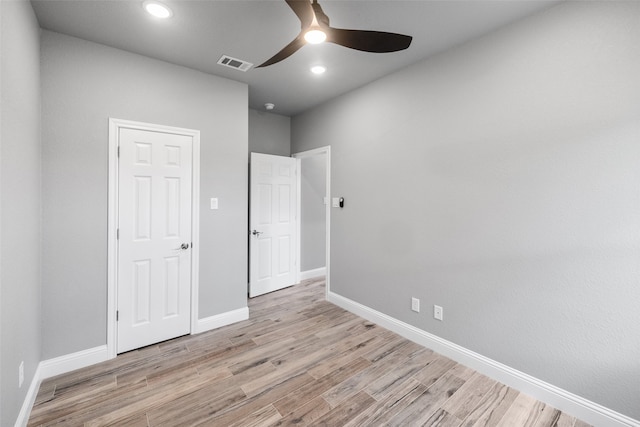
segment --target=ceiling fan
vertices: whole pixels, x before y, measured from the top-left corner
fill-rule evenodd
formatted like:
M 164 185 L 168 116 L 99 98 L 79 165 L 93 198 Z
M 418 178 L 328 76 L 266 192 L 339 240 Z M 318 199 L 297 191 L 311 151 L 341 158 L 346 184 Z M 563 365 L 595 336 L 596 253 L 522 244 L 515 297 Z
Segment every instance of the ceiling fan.
M 337 44 L 349 48 L 366 52 L 381 53 L 395 52 L 408 48 L 412 40 L 412 36 L 386 32 L 363 30 L 340 29 L 331 27 L 329 23 L 329 18 L 323 11 L 317 0 L 285 0 L 301 22 L 301 31 L 295 39 L 276 54 L 256 68 L 265 67 L 282 61 L 297 51 L 307 43 L 320 43 L 325 41 Z

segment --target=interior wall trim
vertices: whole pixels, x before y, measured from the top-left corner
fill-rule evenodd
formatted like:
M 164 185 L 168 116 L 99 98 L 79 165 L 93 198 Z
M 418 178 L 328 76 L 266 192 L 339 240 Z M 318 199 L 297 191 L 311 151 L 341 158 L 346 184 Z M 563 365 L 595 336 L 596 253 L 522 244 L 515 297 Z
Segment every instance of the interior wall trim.
M 41 364 L 39 364 L 33 377 L 30 385 L 15 423 L 15 427 L 25 427 L 27 426 L 31 411 L 35 402 L 41 381 Z
M 331 145 L 321 147 L 301 152 L 293 153 L 292 157 L 298 159 L 298 163 L 304 158 L 320 155 L 325 155 L 325 195 L 327 201 L 331 200 Z M 330 275 L 330 265 L 331 259 L 330 255 L 331 241 L 331 203 L 325 204 L 325 283 L 325 296 L 327 299 L 331 288 Z M 297 257 L 298 261 L 301 259 L 301 246 L 300 242 L 301 230 L 301 221 L 298 221 L 297 240 Z M 298 210 L 297 214 L 298 218 L 302 218 L 301 211 L 301 195 L 300 191 L 301 187 L 301 174 L 298 174 Z M 299 261 L 296 269 L 299 271 L 301 265 Z M 298 275 L 299 279 L 303 280 L 299 273 Z
M 15 427 L 26 427 L 34 403 L 41 383 L 45 379 L 103 362 L 111 359 L 107 345 L 103 345 L 97 347 L 46 360 L 40 362 L 35 373 L 15 424 Z M 239 309 L 198 320 L 195 329 L 192 334 L 204 332 L 234 323 L 249 319 L 249 310 L 247 306 Z
M 491 378 L 503 383 L 590 424 L 602 427 L 640 427 L 640 421 L 636 420 L 550 384 L 427 332 L 330 291 L 328 301 L 413 341 L 467 366 Z M 41 382 L 45 379 L 111 359 L 105 345 L 89 349 L 40 362 L 31 383 L 15 425 L 17 427 L 26 426 Z M 247 306 L 239 309 L 198 320 L 196 334 L 248 319 L 250 314 Z
M 37 396 L 38 390 L 42 381 L 49 378 L 109 360 L 112 358 L 109 353 L 107 345 L 104 345 L 47 360 L 40 362 L 32 380 L 15 425 L 17 427 L 26 427 L 34 403 Z M 204 332 L 234 323 L 249 319 L 249 310 L 247 306 L 239 309 L 198 320 L 195 329 L 192 334 Z
M 202 319 L 198 319 L 195 329 L 191 334 L 196 334 L 219 328 L 220 327 L 228 325 L 241 321 L 249 319 L 249 310 L 248 307 L 241 308 Z
M 491 378 L 516 389 L 592 425 L 600 427 L 640 427 L 640 421 L 636 420 L 541 380 L 432 334 L 366 306 L 332 292 L 328 292 L 328 301 L 355 314 L 392 331 L 416 343 L 431 349 L 457 362 L 467 366 Z
M 39 363 L 34 375 L 15 424 L 16 427 L 26 427 L 40 386 L 43 380 L 78 369 L 102 362 L 110 359 L 106 345 L 102 345 L 97 347 L 42 361 Z
M 305 272 L 300 272 L 300 276 L 299 277 L 300 281 L 310 279 L 316 278 L 317 277 L 326 276 L 326 267 L 321 267 L 315 269 L 309 270 L 303 271 Z
M 82 368 L 105 361 L 110 359 L 107 349 L 107 345 L 104 345 L 73 353 L 55 358 L 42 361 L 39 365 L 40 375 L 41 380 Z

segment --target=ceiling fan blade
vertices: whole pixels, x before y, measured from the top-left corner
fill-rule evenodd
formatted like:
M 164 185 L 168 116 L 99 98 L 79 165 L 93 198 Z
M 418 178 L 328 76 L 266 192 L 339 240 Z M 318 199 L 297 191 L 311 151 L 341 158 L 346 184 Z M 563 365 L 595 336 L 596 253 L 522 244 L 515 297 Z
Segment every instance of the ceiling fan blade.
M 304 36 L 309 28 L 318 26 L 327 36 L 326 41 L 360 51 L 376 53 L 384 53 L 400 51 L 409 48 L 413 37 L 401 34 L 376 31 L 341 29 L 330 27 L 329 17 L 325 14 L 317 0 L 284 0 L 300 20 L 301 24 L 301 31 L 295 39 L 275 55 L 255 68 L 260 68 L 275 64 L 289 57 L 307 43 Z
M 406 49 L 410 46 L 412 40 L 411 36 L 400 34 L 376 31 L 356 30 L 329 28 L 327 32 L 327 41 L 353 49 L 367 52 L 382 53 L 394 52 Z
M 301 27 L 304 29 L 308 28 L 312 23 L 314 15 L 313 9 L 309 0 L 286 0 L 286 2 L 293 11 L 297 16 L 301 22 Z
M 301 33 L 290 43 L 275 55 L 263 63 L 257 66 L 256 68 L 266 67 L 267 66 L 272 65 L 285 59 L 290 56 L 306 44 L 303 34 Z
M 324 12 L 317 0 L 313 0 L 313 3 L 311 4 L 312 10 L 318 23 L 321 27 L 326 28 L 330 26 L 330 20 L 329 18 Z

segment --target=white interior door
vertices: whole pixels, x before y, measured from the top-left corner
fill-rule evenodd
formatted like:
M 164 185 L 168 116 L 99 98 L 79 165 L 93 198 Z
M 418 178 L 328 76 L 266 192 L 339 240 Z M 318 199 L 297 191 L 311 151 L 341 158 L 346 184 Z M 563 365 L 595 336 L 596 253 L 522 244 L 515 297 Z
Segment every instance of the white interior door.
M 252 297 L 293 285 L 297 281 L 296 258 L 296 234 L 297 230 L 296 217 L 297 206 L 296 201 L 297 194 L 296 159 L 271 155 L 251 153 L 250 184 L 250 271 L 249 296 Z
M 118 315 L 117 328 L 117 352 L 119 353 L 190 333 L 190 302 L 191 276 L 192 137 L 160 132 L 122 128 L 119 135 L 118 242 L 117 304 Z

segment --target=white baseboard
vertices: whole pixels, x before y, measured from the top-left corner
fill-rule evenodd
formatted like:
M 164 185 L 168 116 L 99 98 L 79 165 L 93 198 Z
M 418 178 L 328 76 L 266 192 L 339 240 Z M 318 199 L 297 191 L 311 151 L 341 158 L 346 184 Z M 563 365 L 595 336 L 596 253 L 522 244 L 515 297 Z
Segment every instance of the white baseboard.
M 195 329 L 196 330 L 191 333 L 196 334 L 204 332 L 245 320 L 249 319 L 249 310 L 247 306 L 242 308 L 201 319 L 197 321 Z
M 110 359 L 106 345 L 96 347 L 40 362 L 41 379 L 43 380 L 48 378 L 105 361 Z
M 427 332 L 337 294 L 329 291 L 327 300 L 355 314 L 390 330 L 410 340 L 433 350 L 504 384 L 520 391 L 573 416 L 595 426 L 602 427 L 640 427 L 640 421 L 631 418 L 524 373 Z
M 492 378 L 595 426 L 602 427 L 640 427 L 640 421 L 636 420 L 519 371 L 401 321 L 332 292 L 328 292 L 328 301 L 364 318 L 388 329 L 408 339 L 435 351 Z M 51 359 L 40 362 L 29 388 L 17 420 L 15 426 L 20 427 L 26 426 L 42 380 L 58 375 L 108 360 L 107 345 L 90 349 Z M 193 334 L 203 332 L 248 319 L 249 315 L 248 307 L 239 309 L 198 320 L 197 327 Z
M 16 427 L 22 427 L 26 426 L 41 383 L 45 379 L 98 363 L 105 361 L 109 359 L 106 345 L 46 360 L 39 363 L 15 424 Z
M 106 345 L 93 348 L 70 354 L 47 360 L 40 362 L 38 369 L 40 373 L 40 380 L 45 379 L 108 360 L 110 359 Z M 248 307 L 239 309 L 202 319 L 197 321 L 196 331 L 191 332 L 195 334 L 248 319 L 249 316 Z
M 314 278 L 327 275 L 326 274 L 326 267 L 320 267 L 322 268 L 318 268 L 301 272 L 299 277 L 300 281 Z
M 26 395 L 22 406 L 15 424 L 15 427 L 26 427 L 28 423 L 29 417 L 39 389 L 40 384 L 42 380 L 41 375 L 41 368 L 40 363 L 37 368 L 28 390 Z
M 17 427 L 22 427 L 26 426 L 41 383 L 45 379 L 49 378 L 98 363 L 109 360 L 110 359 L 106 344 L 101 346 L 43 361 L 39 363 L 38 367 L 31 383 L 15 425 Z M 240 321 L 249 319 L 249 312 L 248 307 L 239 309 L 202 319 L 197 320 L 196 330 L 191 333 L 195 334 L 222 327 Z

